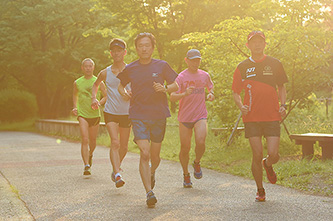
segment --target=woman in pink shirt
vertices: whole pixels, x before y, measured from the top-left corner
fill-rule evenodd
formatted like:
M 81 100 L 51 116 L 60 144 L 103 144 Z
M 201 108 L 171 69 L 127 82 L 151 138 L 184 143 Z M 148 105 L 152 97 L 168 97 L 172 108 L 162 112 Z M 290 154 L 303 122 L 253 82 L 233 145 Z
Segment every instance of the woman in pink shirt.
M 195 151 L 196 157 L 193 163 L 194 171 L 194 177 L 198 179 L 202 178 L 202 171 L 200 165 L 200 161 L 205 151 L 205 141 L 207 134 L 207 111 L 205 101 L 205 88 L 207 88 L 209 92 L 207 96 L 207 100 L 214 101 L 213 84 L 208 73 L 199 69 L 201 59 L 201 55 L 199 51 L 195 49 L 191 49 L 187 53 L 185 60 L 188 68 L 180 73 L 176 79 L 176 81 L 179 86 L 179 91 L 171 93 L 170 100 L 173 101 L 179 101 L 179 110 L 178 115 L 179 127 L 179 131 L 181 144 L 181 148 L 179 156 L 180 162 L 182 166 L 184 175 L 184 181 L 183 186 L 186 188 L 191 188 L 192 186 L 190 175 L 188 171 L 189 155 L 193 130 L 194 128 L 195 140 L 196 144 Z

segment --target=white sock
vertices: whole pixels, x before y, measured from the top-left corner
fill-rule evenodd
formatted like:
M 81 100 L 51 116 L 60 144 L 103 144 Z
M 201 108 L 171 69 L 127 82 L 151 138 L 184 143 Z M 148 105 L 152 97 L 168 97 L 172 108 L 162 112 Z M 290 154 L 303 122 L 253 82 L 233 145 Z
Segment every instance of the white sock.
M 119 177 L 117 176 L 121 177 L 121 175 L 122 174 L 118 173 L 114 176 L 117 177 Z

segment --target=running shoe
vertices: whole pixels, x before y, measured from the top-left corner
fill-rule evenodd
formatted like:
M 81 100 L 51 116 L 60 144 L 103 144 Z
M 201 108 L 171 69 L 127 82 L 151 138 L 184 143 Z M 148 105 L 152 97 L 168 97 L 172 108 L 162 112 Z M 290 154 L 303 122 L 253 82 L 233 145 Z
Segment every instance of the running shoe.
M 111 179 L 114 183 L 116 181 L 115 177 L 115 173 L 113 171 L 111 175 Z
M 153 189 L 155 185 L 155 173 L 151 174 L 151 189 Z
M 202 171 L 200 166 L 200 162 L 196 163 L 197 162 L 193 161 L 194 175 L 195 178 L 197 179 L 201 179 L 202 177 Z
M 89 164 L 91 168 L 92 165 L 92 161 L 93 155 L 90 155 L 89 158 Z
M 184 178 L 183 187 L 186 188 L 192 188 L 192 183 L 190 178 L 190 174 L 188 173 L 189 174 L 184 174 Z
M 150 190 L 147 194 L 147 198 L 146 202 L 148 207 L 150 208 L 154 207 L 157 202 L 157 200 L 153 192 L 151 191 Z
M 91 170 L 90 166 L 85 166 L 83 175 L 91 175 Z
M 118 188 L 122 187 L 125 183 L 121 176 L 117 176 L 115 179 L 115 184 L 117 188 Z
M 114 183 L 116 181 L 115 176 L 114 170 L 111 175 L 111 179 Z M 120 167 L 120 172 L 122 172 L 123 171 Z
M 274 171 L 272 166 L 267 166 L 266 163 L 266 158 L 264 158 L 262 162 L 263 162 L 263 166 L 266 171 L 266 174 L 268 179 L 270 183 L 275 184 L 277 180 L 277 177 L 275 172 Z
M 264 202 L 265 200 L 265 189 L 263 188 L 259 188 L 256 196 L 256 202 Z

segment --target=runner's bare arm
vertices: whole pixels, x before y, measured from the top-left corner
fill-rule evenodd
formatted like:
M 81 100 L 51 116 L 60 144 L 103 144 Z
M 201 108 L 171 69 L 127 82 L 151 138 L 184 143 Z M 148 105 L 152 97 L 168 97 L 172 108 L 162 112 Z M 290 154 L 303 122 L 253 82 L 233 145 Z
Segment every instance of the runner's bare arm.
M 282 117 L 284 117 L 286 114 L 286 100 L 287 94 L 286 89 L 284 85 L 280 85 L 282 86 L 278 86 L 278 93 L 281 105 L 279 111 L 280 112 Z
M 97 105 L 98 101 L 96 98 L 97 93 L 99 86 L 102 82 L 106 80 L 106 69 L 105 69 L 101 71 L 98 75 L 96 80 L 93 85 L 92 89 L 91 106 L 93 106 Z M 103 98 L 104 98 L 104 94 L 103 94 Z M 105 84 L 104 87 L 105 89 Z M 103 90 L 102 92 L 103 93 Z
M 127 91 L 121 83 L 119 83 L 118 90 L 118 92 L 122 95 L 123 99 L 127 101 L 128 100 L 131 98 L 131 93 L 128 93 Z
M 208 101 L 212 101 L 216 98 L 215 97 L 214 93 L 213 88 L 212 88 L 207 95 L 207 99 Z
M 107 98 L 107 94 L 106 87 L 103 81 L 101 82 L 99 87 L 101 91 L 103 96 L 101 100 L 100 98 L 99 104 L 101 105 L 104 105 L 106 102 Z
M 189 86 L 191 87 L 186 88 L 185 92 L 181 93 L 172 92 L 170 96 L 170 101 L 174 102 L 179 100 L 188 95 L 191 94 L 194 88 L 194 86 Z
M 77 115 L 77 99 L 78 89 L 77 91 L 76 81 L 74 81 L 73 86 L 73 107 L 72 112 L 76 117 Z
M 246 115 L 248 112 L 248 107 L 247 105 L 243 105 L 241 98 L 241 96 L 237 93 L 233 92 L 233 97 L 235 102 L 237 106 L 241 111 L 243 115 Z
M 173 92 L 178 91 L 179 87 L 180 86 L 176 83 L 178 82 L 174 82 L 171 84 L 167 85 L 166 90 L 166 92 L 170 93 Z

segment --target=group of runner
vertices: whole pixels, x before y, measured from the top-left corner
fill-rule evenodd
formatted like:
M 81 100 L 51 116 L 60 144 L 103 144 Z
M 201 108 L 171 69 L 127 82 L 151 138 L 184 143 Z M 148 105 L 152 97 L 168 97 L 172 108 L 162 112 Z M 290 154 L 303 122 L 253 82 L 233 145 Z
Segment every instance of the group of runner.
M 121 173 L 121 164 L 128 150 L 128 143 L 131 126 L 134 136 L 134 141 L 140 149 L 140 159 L 139 170 L 146 193 L 146 202 L 148 207 L 152 207 L 158 202 L 153 190 L 155 183 L 155 173 L 160 163 L 160 151 L 166 128 L 166 119 L 171 116 L 168 105 L 167 94 L 169 92 L 171 101 L 179 101 L 178 119 L 179 123 L 180 147 L 179 159 L 183 170 L 183 185 L 186 189 L 192 187 L 191 177 L 188 169 L 192 135 L 194 130 L 195 142 L 195 158 L 192 164 L 194 169 L 193 175 L 197 179 L 203 178 L 200 162 L 205 150 L 205 141 L 207 134 L 207 110 L 205 100 L 211 101 L 215 99 L 213 88 L 213 83 L 208 73 L 200 69 L 201 55 L 200 50 L 192 49 L 187 52 L 185 59 L 187 68 L 178 75 L 166 61 L 151 58 L 156 42 L 154 35 L 146 32 L 137 35 L 135 39 L 135 47 L 139 59 L 129 64 L 124 63 L 127 45 L 124 40 L 117 38 L 111 40 L 109 47 L 113 63 L 99 73 L 97 77 L 93 76 L 94 64 L 93 59 L 87 58 L 82 61 L 81 70 L 85 74 L 74 82 L 73 97 L 74 107 L 72 111 L 78 118 L 82 138 L 81 153 L 84 165 L 84 175 L 90 175 L 100 117 L 99 107 L 105 104 L 104 113 L 104 120 L 111 140 L 110 159 L 113 168 L 111 178 L 117 188 L 122 187 L 125 183 Z M 278 153 L 280 130 L 279 122 L 285 113 L 286 90 L 283 85 L 288 80 L 281 64 L 278 60 L 263 54 L 266 43 L 264 34 L 259 30 L 249 33 L 247 45 L 251 52 L 251 57 L 240 63 L 236 69 L 232 87 L 234 99 L 242 113 L 245 126 L 245 136 L 249 139 L 253 153 L 252 170 L 258 188 L 256 201 L 265 201 L 265 193 L 262 182 L 262 167 L 264 167 L 270 182 L 275 183 L 277 178 L 271 165 L 278 161 L 279 157 Z M 267 143 L 268 156 L 263 159 L 262 135 L 266 137 Z M 240 92 L 245 89 L 244 101 L 242 103 Z M 278 95 L 275 91 L 278 86 Z M 279 108 L 279 98 L 281 103 Z

